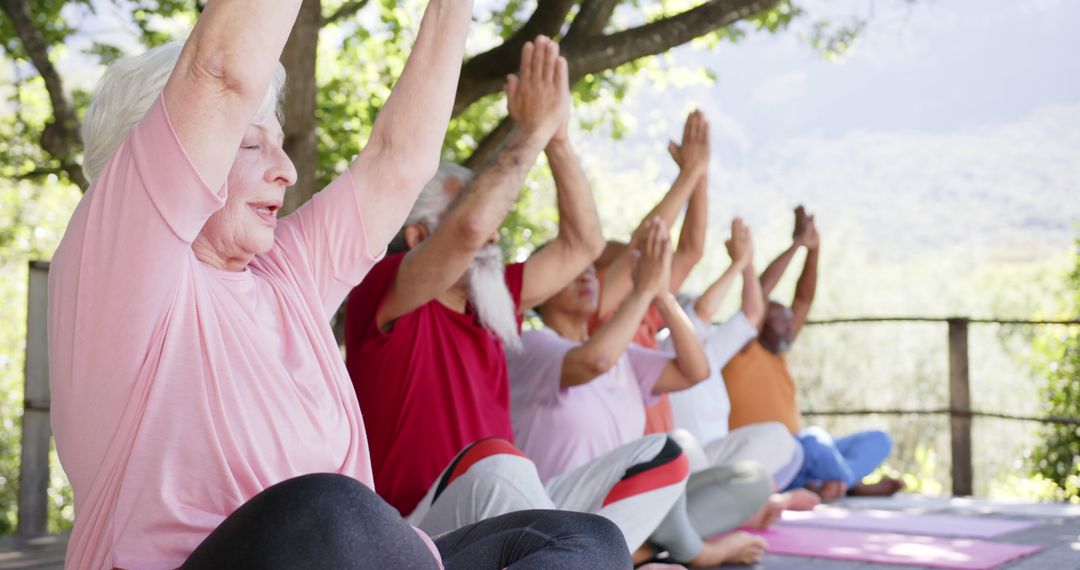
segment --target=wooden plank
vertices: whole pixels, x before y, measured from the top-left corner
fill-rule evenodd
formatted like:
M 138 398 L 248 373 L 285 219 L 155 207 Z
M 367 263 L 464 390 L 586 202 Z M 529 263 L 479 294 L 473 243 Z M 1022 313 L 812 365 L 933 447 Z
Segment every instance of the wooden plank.
M 17 533 L 23 536 L 34 536 L 44 534 L 47 529 L 47 493 L 49 481 L 49 457 L 51 430 L 48 411 L 40 409 L 42 404 L 50 401 L 46 327 L 48 266 L 31 262 L 29 271 L 27 330 L 25 373 L 25 400 L 27 404 L 24 410 L 22 428 Z
M 963 318 L 952 318 L 948 322 L 950 392 L 950 414 L 952 473 L 952 495 L 957 496 L 972 496 L 973 484 L 970 384 L 968 350 L 968 320 Z

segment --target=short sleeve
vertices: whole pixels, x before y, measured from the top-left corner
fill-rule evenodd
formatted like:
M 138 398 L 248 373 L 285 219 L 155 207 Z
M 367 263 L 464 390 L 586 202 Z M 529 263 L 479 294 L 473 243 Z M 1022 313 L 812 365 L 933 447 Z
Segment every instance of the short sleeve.
M 655 386 L 664 370 L 673 360 L 674 356 L 667 352 L 647 348 L 631 343 L 627 348 L 626 355 L 629 359 L 631 366 L 640 387 L 643 400 L 647 406 L 654 404 L 659 400 L 659 396 L 654 393 Z
M 281 220 L 275 233 L 276 247 L 292 264 L 302 263 L 310 270 L 320 296 L 329 313 L 335 311 L 353 287 L 360 283 L 385 251 L 386 244 L 377 244 L 378 255 L 371 257 L 357 190 L 351 174 L 348 169 L 296 211 Z
M 578 345 L 560 337 L 548 329 L 523 332 L 522 337 L 522 350 L 506 352 L 511 391 L 512 409 L 520 410 L 553 403 L 561 397 L 563 391 L 560 389 L 563 361 L 567 353 Z
M 405 255 L 400 253 L 385 258 L 374 266 L 360 285 L 354 288 L 349 295 L 345 311 L 344 336 L 347 364 L 351 364 L 348 355 L 359 352 L 359 346 L 369 337 L 383 335 L 377 326 L 376 314 L 394 281 Z
M 750 341 L 757 337 L 758 331 L 749 321 L 743 312 L 739 311 L 722 324 L 709 326 L 708 336 L 704 340 L 705 346 L 713 358 L 716 366 L 721 368 Z

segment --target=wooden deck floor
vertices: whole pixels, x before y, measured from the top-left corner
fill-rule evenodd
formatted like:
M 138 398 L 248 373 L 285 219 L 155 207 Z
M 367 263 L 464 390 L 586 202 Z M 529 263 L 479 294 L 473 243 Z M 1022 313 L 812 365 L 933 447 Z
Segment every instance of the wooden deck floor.
M 905 495 L 886 499 L 848 499 L 838 504 L 851 509 L 876 509 L 899 510 L 915 513 L 932 513 L 1013 518 L 1038 521 L 1038 525 L 1029 529 L 1001 536 L 995 539 L 1004 542 L 1041 545 L 1044 549 L 1034 555 L 1007 564 L 1000 568 L 1008 570 L 1080 570 L 1080 505 L 1036 504 L 978 499 L 947 499 Z M 0 570 L 25 569 L 62 569 L 67 535 L 55 535 L 30 539 L 0 538 Z M 754 570 L 894 570 L 912 569 L 916 567 L 767 555 L 763 563 L 756 566 Z

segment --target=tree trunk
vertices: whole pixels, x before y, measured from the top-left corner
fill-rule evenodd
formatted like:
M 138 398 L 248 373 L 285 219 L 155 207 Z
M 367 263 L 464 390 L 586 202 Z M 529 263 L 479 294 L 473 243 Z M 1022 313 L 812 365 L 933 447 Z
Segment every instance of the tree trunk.
M 322 25 L 321 0 L 304 0 L 289 38 L 282 53 L 282 62 L 288 74 L 284 100 L 284 148 L 298 170 L 296 184 L 286 194 L 282 215 L 292 212 L 313 196 L 318 189 L 316 185 L 317 148 L 316 143 L 316 91 L 317 85 L 315 73 L 319 31 Z

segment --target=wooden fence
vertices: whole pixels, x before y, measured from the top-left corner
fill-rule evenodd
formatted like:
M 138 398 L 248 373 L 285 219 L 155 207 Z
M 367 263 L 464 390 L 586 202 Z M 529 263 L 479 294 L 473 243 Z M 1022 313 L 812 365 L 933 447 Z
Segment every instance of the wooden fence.
M 807 416 L 915 415 L 949 415 L 950 422 L 952 496 L 971 496 L 973 491 L 972 434 L 971 426 L 973 417 L 985 417 L 1012 420 L 1071 425 L 1080 425 L 1080 418 L 1058 417 L 1032 417 L 973 410 L 971 404 L 968 331 L 971 324 L 1029 325 L 1080 325 L 1080 320 L 1025 320 L 916 317 L 854 318 L 808 321 L 807 325 L 822 326 L 842 324 L 895 323 L 947 323 L 947 338 L 949 358 L 949 407 L 944 409 L 916 409 L 814 410 L 802 412 Z
M 49 418 L 49 373 L 47 353 L 46 323 L 48 262 L 30 262 L 29 272 L 26 370 L 17 532 L 25 537 L 45 534 L 47 527 L 47 493 L 49 481 L 49 456 L 51 437 Z M 951 427 L 953 496 L 972 495 L 972 472 L 971 421 L 973 417 L 987 417 L 1080 425 L 1079 418 L 1025 417 L 975 411 L 971 408 L 968 354 L 968 325 L 984 323 L 1028 325 L 1080 325 L 1080 321 L 1041 321 L 951 318 L 915 318 L 863 318 L 810 321 L 807 325 L 820 326 L 849 323 L 928 322 L 948 324 L 950 406 L 946 409 L 906 410 L 829 410 L 804 412 L 807 416 L 949 414 Z

